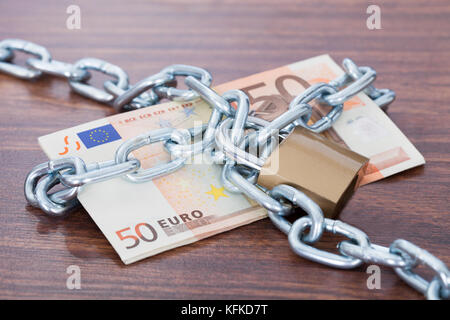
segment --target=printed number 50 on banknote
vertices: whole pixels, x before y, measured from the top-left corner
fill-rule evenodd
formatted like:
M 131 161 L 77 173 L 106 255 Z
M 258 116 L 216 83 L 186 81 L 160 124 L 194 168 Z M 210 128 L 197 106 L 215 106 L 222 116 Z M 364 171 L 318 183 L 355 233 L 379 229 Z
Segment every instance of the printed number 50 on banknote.
M 144 183 L 138 184 L 119 178 L 83 187 L 78 197 L 81 203 L 112 245 L 124 263 L 128 264 L 170 249 L 197 241 L 203 238 L 235 228 L 266 217 L 266 211 L 243 196 L 226 192 L 220 181 L 220 166 L 207 164 L 188 164 L 182 169 L 168 176 Z M 113 159 L 116 149 L 123 141 L 150 130 L 165 127 L 190 128 L 198 121 L 207 122 L 211 108 L 201 99 L 187 103 L 171 102 L 113 116 L 40 137 L 38 142 L 50 159 L 71 156 L 81 157 L 86 163 Z M 423 163 L 423 157 L 384 113 L 363 93 L 345 103 L 345 112 L 327 135 L 346 145 L 353 150 L 371 158 L 372 168 L 366 179 L 366 183 Z M 230 89 L 242 89 L 248 93 L 254 114 L 269 120 L 285 111 L 290 100 L 311 84 L 322 81 L 327 82 L 344 72 L 328 56 L 324 55 L 221 85 L 216 88 L 221 93 Z M 133 155 L 140 160 L 143 168 L 147 168 L 170 159 L 160 143 L 136 150 Z M 317 106 L 318 113 L 326 111 Z

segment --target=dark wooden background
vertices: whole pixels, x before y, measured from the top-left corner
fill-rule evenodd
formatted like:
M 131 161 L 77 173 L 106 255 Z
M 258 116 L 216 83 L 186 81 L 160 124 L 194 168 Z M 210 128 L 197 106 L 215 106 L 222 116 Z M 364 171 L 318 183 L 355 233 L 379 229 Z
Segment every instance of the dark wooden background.
M 0 38 L 20 38 L 34 41 L 48 48 L 55 59 L 73 62 L 82 57 L 98 57 L 119 65 L 128 72 L 133 83 L 169 64 L 180 63 L 202 66 L 211 71 L 217 84 L 328 52 L 338 61 L 351 56 L 359 65 L 370 65 L 378 71 L 377 86 L 392 88 L 399 96 L 389 109 L 389 115 L 425 156 L 427 164 L 359 189 L 341 215 L 341 219 L 366 231 L 374 243 L 388 245 L 398 237 L 411 240 L 450 264 L 448 202 L 449 193 L 450 51 L 450 1 L 375 1 L 381 6 L 382 30 L 367 30 L 366 25 L 368 1 L 270 1 L 97 1 L 15 1 L 0 1 Z M 210 298 L 379 299 L 422 299 L 421 295 L 402 282 L 391 269 L 382 267 L 381 290 L 367 290 L 366 266 L 352 271 L 335 270 L 300 258 L 291 251 L 284 236 L 265 220 L 164 253 L 129 266 L 124 265 L 83 208 L 64 219 L 50 218 L 27 205 L 23 195 L 23 182 L 28 171 L 36 164 L 47 160 L 37 143 L 38 136 L 114 114 L 110 108 L 74 94 L 63 80 L 46 77 L 33 83 L 0 74 L 0 298 L 183 298 L 206 299 Z M 66 267 L 74 264 L 81 267 L 82 290 L 66 290 Z M 71 3 L 81 6 L 82 30 L 68 30 L 66 9 Z M 338 243 L 336 238 L 326 236 L 320 247 L 331 250 Z

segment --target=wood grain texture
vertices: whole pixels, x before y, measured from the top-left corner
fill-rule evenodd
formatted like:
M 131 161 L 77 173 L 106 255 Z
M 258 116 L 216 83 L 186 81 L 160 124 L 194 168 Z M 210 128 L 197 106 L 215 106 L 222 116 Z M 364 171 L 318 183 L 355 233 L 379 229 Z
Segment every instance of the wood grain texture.
M 338 61 L 349 56 L 361 65 L 370 65 L 378 71 L 377 86 L 394 89 L 398 97 L 387 113 L 425 156 L 428 164 L 360 188 L 340 216 L 342 220 L 365 230 L 374 243 L 386 245 L 399 238 L 410 240 L 434 254 L 450 265 L 448 203 L 449 191 L 450 15 L 450 1 L 376 1 L 382 10 L 382 30 L 369 31 L 366 27 L 368 1 L 291 1 L 135 1 L 0 1 L 0 38 L 23 38 L 48 47 L 55 59 L 72 62 L 87 56 L 102 58 L 120 66 L 128 72 L 133 83 L 169 64 L 180 63 L 202 66 L 211 71 L 217 84 L 328 52 Z M 46 77 L 32 83 L 0 74 L 0 163 L 1 167 L 0 200 L 0 298 L 121 298 L 130 299 L 153 298 L 204 298 L 381 299 L 422 299 L 421 295 L 402 282 L 390 268 L 382 268 L 382 290 L 367 290 L 365 267 L 349 271 L 334 270 L 300 258 L 291 251 L 284 236 L 265 220 L 164 253 L 129 266 L 124 265 L 83 208 L 64 219 L 50 218 L 27 205 L 23 195 L 23 182 L 28 171 L 36 164 L 47 160 L 37 143 L 38 136 L 114 114 L 111 109 L 72 93 L 63 80 Z M 81 7 L 83 29 L 73 31 L 66 28 L 66 7 L 75 2 Z M 82 290 L 66 290 L 66 267 L 74 264 L 81 267 Z M 325 236 L 319 247 L 331 250 L 337 245 L 337 238 Z

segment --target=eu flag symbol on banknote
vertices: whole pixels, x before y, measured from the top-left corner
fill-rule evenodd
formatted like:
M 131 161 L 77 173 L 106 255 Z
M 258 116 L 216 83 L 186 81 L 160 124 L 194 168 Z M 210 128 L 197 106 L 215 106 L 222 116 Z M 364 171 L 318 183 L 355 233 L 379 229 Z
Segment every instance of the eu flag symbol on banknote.
M 88 149 L 94 147 L 114 141 L 121 139 L 121 137 L 111 124 L 100 126 L 101 127 L 94 128 L 81 132 L 77 133 L 77 134 L 83 143 Z

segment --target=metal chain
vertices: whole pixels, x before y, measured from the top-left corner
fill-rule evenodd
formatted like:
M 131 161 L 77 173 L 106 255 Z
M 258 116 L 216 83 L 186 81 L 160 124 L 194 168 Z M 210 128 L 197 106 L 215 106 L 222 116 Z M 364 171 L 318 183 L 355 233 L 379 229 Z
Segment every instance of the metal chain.
M 148 77 L 131 86 L 129 82 L 128 74 L 120 67 L 103 60 L 95 58 L 84 58 L 72 64 L 52 59 L 50 52 L 45 48 L 29 41 L 18 39 L 6 39 L 0 42 L 0 71 L 22 79 L 34 80 L 45 74 L 60 77 L 67 79 L 72 90 L 83 96 L 99 102 L 113 106 L 118 112 L 146 107 L 159 103 L 161 99 L 180 100 L 189 100 L 197 97 L 194 91 L 173 88 L 178 84 L 176 78 L 180 76 L 192 76 L 197 78 L 204 84 L 208 86 L 212 83 L 212 75 L 207 71 L 198 67 L 183 65 L 174 65 L 166 67 L 158 73 Z M 91 71 L 98 71 L 113 78 L 103 83 L 103 89 L 97 88 L 87 82 L 92 76 Z M 14 64 L 14 51 L 20 51 L 32 56 L 26 60 L 26 67 Z
M 347 58 L 343 63 L 346 74 L 328 83 L 315 84 L 293 99 L 289 106 L 289 110 L 270 122 L 249 116 L 249 99 L 241 90 L 231 90 L 220 96 L 210 88 L 211 76 L 207 71 L 195 67 L 180 65 L 167 67 L 157 74 L 141 80 L 133 86 L 129 86 L 127 74 L 120 68 L 99 59 L 85 58 L 72 65 L 53 60 L 45 48 L 22 40 L 5 40 L 0 43 L 0 70 L 21 78 L 34 79 L 45 73 L 67 78 L 73 90 L 89 98 L 114 106 L 117 110 L 132 109 L 153 105 L 163 98 L 182 101 L 199 97 L 203 98 L 213 109 L 207 126 L 185 130 L 169 128 L 154 130 L 126 141 L 117 149 L 114 160 L 86 165 L 81 158 L 71 157 L 48 161 L 33 168 L 25 180 L 25 196 L 30 204 L 53 216 L 63 215 L 78 205 L 77 194 L 82 186 L 122 176 L 133 182 L 148 181 L 168 174 L 184 166 L 188 158 L 201 153 L 208 155 L 213 163 L 224 164 L 221 177 L 224 185 L 229 191 L 242 193 L 253 199 L 266 209 L 273 224 L 287 235 L 291 249 L 301 257 L 332 267 L 346 269 L 354 268 L 364 263 L 375 263 L 392 267 L 405 282 L 431 299 L 449 298 L 450 273 L 444 263 L 426 251 L 405 240 L 395 240 L 389 248 L 371 244 L 364 232 L 341 221 L 324 218 L 321 208 L 302 192 L 288 185 L 280 185 L 268 190 L 256 184 L 260 169 L 280 139 L 284 139 L 297 126 L 303 126 L 314 132 L 321 132 L 331 127 L 343 111 L 343 103 L 358 93 L 363 91 L 383 109 L 396 97 L 391 90 L 374 88 L 371 84 L 375 79 L 376 73 L 371 67 L 359 67 Z M 171 157 L 170 161 L 145 170 L 140 169 L 140 161 L 129 156 L 131 152 L 147 145 L 162 141 Z M 335 254 L 312 247 L 321 239 L 324 232 L 342 235 L 349 239 L 338 243 L 339 254 Z M 315 99 L 332 107 L 330 112 L 312 125 L 308 124 L 312 111 L 310 103 Z M 91 86 L 86 82 L 91 76 L 89 70 L 96 70 L 112 76 L 114 80 L 105 81 L 103 90 Z M 26 68 L 11 63 L 16 49 L 38 57 L 28 59 Z M 429 282 L 413 271 L 421 263 L 434 271 L 435 277 Z M 294 212 L 296 208 L 300 208 L 307 214 L 292 223 L 285 217 Z M 181 90 L 173 87 L 177 76 L 184 76 L 189 90 Z M 191 143 L 192 138 L 203 133 L 203 141 Z M 62 185 L 62 190 L 51 193 L 51 189 L 58 184 Z M 237 104 L 236 110 L 231 105 L 232 101 Z

